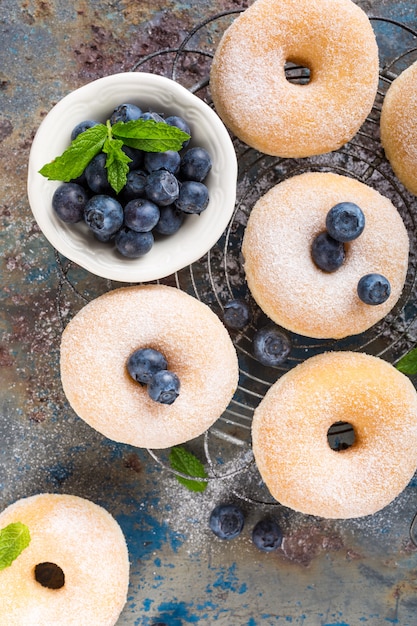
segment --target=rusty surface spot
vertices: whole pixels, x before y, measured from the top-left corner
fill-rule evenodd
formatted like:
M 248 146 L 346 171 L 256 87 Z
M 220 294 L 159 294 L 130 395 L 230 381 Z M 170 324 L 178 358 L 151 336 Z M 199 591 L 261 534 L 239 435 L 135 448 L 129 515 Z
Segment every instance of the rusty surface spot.
M 125 461 L 125 467 L 132 470 L 136 473 L 141 473 L 143 468 L 141 462 L 139 458 L 136 453 L 132 453 L 130 454 L 129 454 Z

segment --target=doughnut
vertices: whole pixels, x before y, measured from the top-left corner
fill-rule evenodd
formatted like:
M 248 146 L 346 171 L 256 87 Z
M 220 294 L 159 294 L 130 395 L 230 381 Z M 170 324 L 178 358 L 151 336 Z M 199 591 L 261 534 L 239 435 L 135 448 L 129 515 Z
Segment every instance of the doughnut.
M 238 364 L 236 351 L 224 325 L 208 306 L 179 289 L 162 285 L 141 285 L 115 289 L 93 300 L 77 313 L 65 328 L 61 341 L 60 369 L 63 389 L 70 404 L 78 416 L 109 439 L 139 447 L 160 449 L 177 445 L 201 435 L 220 417 L 232 398 L 238 383 Z M 129 376 L 126 365 L 128 358 L 135 350 L 148 347 L 160 351 L 167 360 L 169 369 L 179 377 L 181 386 L 179 395 L 173 404 L 162 404 L 149 397 L 146 385 L 141 385 Z
M 300 335 L 321 339 L 332 338 L 338 339 L 365 331 L 385 316 L 400 298 L 407 272 L 409 246 L 408 235 L 401 217 L 391 201 L 364 183 L 339 174 L 319 172 L 308 172 L 287 179 L 275 186 L 257 201 L 249 216 L 242 243 L 245 273 L 249 289 L 261 309 L 277 324 Z M 315 236 L 325 230 L 326 215 L 333 206 L 346 201 L 356 203 L 365 215 L 365 228 L 358 238 L 345 245 L 346 256 L 343 265 L 333 272 L 327 272 L 318 268 L 312 258 L 311 249 Z M 391 283 L 391 294 L 384 303 L 374 306 L 362 302 L 357 295 L 357 286 L 361 277 L 370 273 L 380 273 Z
M 417 195 L 417 62 L 414 62 L 411 66 L 404 70 L 390 85 L 383 102 L 380 121 L 381 142 L 387 157 L 396 176 L 411 193 Z
M 385 507 L 401 493 L 411 479 L 417 467 L 417 394 L 410 380 L 387 362 L 377 357 L 362 353 L 346 352 L 328 352 L 311 357 L 287 372 L 272 385 L 254 412 L 252 431 L 253 452 L 258 469 L 272 496 L 283 505 L 299 512 L 326 518 L 349 518 L 370 515 Z M 336 451 L 328 445 L 327 434 L 330 427 L 337 422 L 345 422 L 353 427 L 355 440 L 346 450 Z
M 243 142 L 263 153 L 282 157 L 297 158 L 320 154 L 336 150 L 351 139 L 359 129 L 372 108 L 377 91 L 379 76 L 378 48 L 370 21 L 362 9 L 350 0 L 257 0 L 238 17 L 224 33 L 215 52 L 210 74 L 210 88 L 215 109 L 227 127 Z M 288 61 L 310 69 L 309 84 L 297 84 L 286 79 L 284 68 Z
M 19 500 L 7 507 L 0 515 L 0 529 L 11 523 L 20 522 L 27 525 L 31 537 L 29 545 L 9 566 L 0 571 L 0 589 L 1 623 L 8 626 L 88 626 L 114 626 L 126 602 L 129 579 L 129 563 L 126 542 L 118 523 L 105 509 L 81 497 L 61 494 L 40 494 Z M 41 573 L 46 564 L 63 571 L 63 578 L 53 587 Z

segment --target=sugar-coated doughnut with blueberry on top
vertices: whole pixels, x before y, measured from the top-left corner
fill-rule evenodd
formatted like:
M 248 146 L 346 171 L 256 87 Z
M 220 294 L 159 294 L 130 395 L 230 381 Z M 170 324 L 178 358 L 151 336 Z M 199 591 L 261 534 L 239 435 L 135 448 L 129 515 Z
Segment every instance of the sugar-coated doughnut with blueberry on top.
M 237 387 L 239 371 L 236 351 L 226 329 L 215 313 L 205 304 L 177 288 L 160 285 L 142 285 L 115 289 L 93 300 L 77 313 L 64 330 L 61 342 L 61 378 L 64 391 L 74 411 L 91 426 L 110 439 L 139 447 L 160 449 L 174 446 L 203 434 L 221 415 L 229 403 Z M 178 377 L 180 387 L 178 397 L 169 405 L 150 398 L 148 385 L 138 383 L 129 375 L 127 364 L 132 354 L 147 347 L 157 351 L 165 358 L 168 370 Z M 157 395 L 164 395 L 164 389 L 159 389 Z
M 17 522 L 27 525 L 31 542 L 10 565 L 0 571 L 0 589 L 1 623 L 7 626 L 114 626 L 126 602 L 129 579 L 129 560 L 127 546 L 121 529 L 115 519 L 103 508 L 83 498 L 64 494 L 40 494 L 19 500 L 7 507 L 0 515 L 0 529 Z
M 340 338 L 364 332 L 384 317 L 398 301 L 403 288 L 408 267 L 409 242 L 407 232 L 401 216 L 390 200 L 369 186 L 352 178 L 332 173 L 308 172 L 288 179 L 276 185 L 257 201 L 249 216 L 242 245 L 246 278 L 251 292 L 260 307 L 276 324 L 301 335 L 316 338 Z M 313 244 L 319 235 L 326 234 L 326 219 L 328 214 L 336 205 L 348 202 L 360 207 L 365 219 L 365 225 L 358 237 L 343 244 L 343 257 L 332 271 L 325 271 L 318 266 L 312 255 Z M 386 278 L 391 288 L 387 298 L 375 306 L 365 302 L 359 296 L 361 278 L 370 276 Z
M 389 363 L 379 358 L 362 353 L 346 352 L 330 352 L 311 357 L 286 373 L 270 388 L 255 411 L 252 428 L 253 450 L 258 469 L 271 494 L 283 505 L 303 513 L 328 518 L 344 518 L 359 517 L 372 514 L 386 506 L 400 494 L 412 478 L 417 468 L 417 393 L 410 380 Z M 354 444 L 340 452 L 331 448 L 327 438 L 328 429 L 339 421 L 354 428 Z
M 384 148 L 385 154 L 398 178 L 408 190 L 417 196 L 417 60 L 399 75 L 393 82 L 386 93 L 383 103 L 380 122 L 381 141 Z
M 239 16 L 225 32 L 215 52 L 210 75 L 210 86 L 215 109 L 227 127 L 239 138 L 250 146 L 264 153 L 277 156 L 296 158 L 320 154 L 338 149 L 355 135 L 371 110 L 377 91 L 379 72 L 378 49 L 371 23 L 362 9 L 350 0 L 257 0 Z M 284 67 L 288 61 L 309 68 L 310 74 L 309 84 L 295 84 L 286 79 Z

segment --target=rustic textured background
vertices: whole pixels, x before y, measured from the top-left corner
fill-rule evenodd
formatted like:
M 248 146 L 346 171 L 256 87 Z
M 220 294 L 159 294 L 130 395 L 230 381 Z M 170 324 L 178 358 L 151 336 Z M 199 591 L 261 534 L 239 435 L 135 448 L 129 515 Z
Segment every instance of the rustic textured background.
M 306 626 L 378 626 L 392 623 L 408 626 L 417 625 L 417 553 L 409 537 L 409 526 L 417 509 L 416 481 L 412 481 L 400 498 L 380 514 L 359 521 L 331 522 L 301 516 L 268 504 L 256 504 L 256 495 L 241 503 L 247 515 L 245 530 L 237 541 L 223 543 L 215 539 L 206 526 L 212 507 L 250 483 L 256 493 L 256 477 L 241 472 L 226 479 L 211 481 L 205 494 L 190 494 L 145 451 L 109 442 L 78 419 L 69 408 L 62 391 L 59 376 L 59 341 L 64 324 L 86 301 L 117 285 L 94 277 L 56 254 L 34 223 L 26 195 L 27 160 L 34 133 L 50 107 L 70 91 L 97 77 L 135 68 L 171 75 L 173 54 L 190 32 L 205 18 L 227 10 L 237 10 L 249 4 L 223 0 L 205 2 L 177 1 L 77 1 L 1 0 L 0 5 L 0 220 L 0 271 L 1 293 L 0 344 L 1 387 L 0 392 L 0 510 L 18 498 L 44 491 L 79 494 L 103 505 L 117 518 L 127 538 L 132 563 L 129 598 L 119 624 L 147 626 L 160 621 L 172 626 L 186 624 L 248 626 L 299 624 Z M 215 20 L 195 35 L 190 46 L 206 54 L 183 54 L 176 78 L 188 87 L 207 76 L 212 52 L 230 18 Z M 284 547 L 275 554 L 261 554 L 251 545 L 250 529 L 264 512 L 278 514 L 285 531 Z M 417 10 L 414 1 L 372 0 L 358 3 L 371 15 L 395 19 L 417 31 Z M 416 47 L 415 36 L 407 30 L 375 23 L 383 58 L 394 58 L 397 50 Z M 215 462 L 233 469 L 245 464 L 251 453 L 245 442 L 234 447 L 215 438 L 210 451 Z M 412 212 L 417 205 L 407 196 L 408 210 Z

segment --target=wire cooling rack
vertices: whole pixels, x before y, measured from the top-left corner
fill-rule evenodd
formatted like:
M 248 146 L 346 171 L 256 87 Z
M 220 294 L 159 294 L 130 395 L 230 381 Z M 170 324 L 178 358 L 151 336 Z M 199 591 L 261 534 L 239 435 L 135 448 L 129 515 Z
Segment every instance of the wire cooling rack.
M 242 331 L 230 331 L 239 359 L 240 374 L 238 388 L 228 408 L 212 428 L 190 445 L 198 447 L 205 456 L 209 472 L 209 480 L 231 479 L 244 476 L 245 489 L 235 488 L 236 495 L 249 501 L 276 504 L 261 483 L 251 452 L 251 425 L 253 412 L 271 385 L 284 373 L 307 358 L 325 350 L 345 350 L 364 351 L 394 363 L 417 342 L 416 260 L 417 246 L 417 199 L 405 190 L 393 173 L 380 143 L 379 124 L 382 101 L 392 81 L 417 58 L 416 31 L 394 20 L 370 17 L 380 49 L 380 76 L 378 92 L 372 111 L 354 138 L 337 151 L 319 156 L 301 159 L 278 158 L 259 153 L 232 137 L 239 163 L 235 211 L 226 231 L 214 247 L 199 261 L 161 282 L 183 289 L 209 306 L 222 318 L 225 304 L 232 298 L 244 299 L 250 304 L 253 314 L 252 322 Z M 245 279 L 241 254 L 241 242 L 251 209 L 257 200 L 276 184 L 287 178 L 308 171 L 333 172 L 352 177 L 376 189 L 391 200 L 402 216 L 410 238 L 409 266 L 402 297 L 395 307 L 383 320 L 361 335 L 339 340 L 315 340 L 286 332 L 293 344 L 288 360 L 280 367 L 263 367 L 252 355 L 252 339 L 255 331 L 268 320 L 250 296 Z M 165 75 L 179 82 L 212 106 L 209 82 L 209 72 L 216 41 L 241 10 L 218 13 L 203 21 L 189 32 L 178 47 L 159 50 L 140 58 L 130 71 L 149 71 Z M 72 263 L 61 257 L 56 253 L 59 277 L 58 307 L 62 306 L 62 295 L 67 288 L 84 301 L 91 299 L 91 293 L 82 292 L 73 273 Z M 309 82 L 309 69 L 289 63 L 285 68 L 288 81 Z M 339 440 L 351 434 L 344 424 L 336 425 L 329 438 L 336 447 Z M 167 452 L 148 450 L 153 459 L 171 472 L 182 475 L 169 467 Z M 115 288 L 109 280 L 103 289 Z

